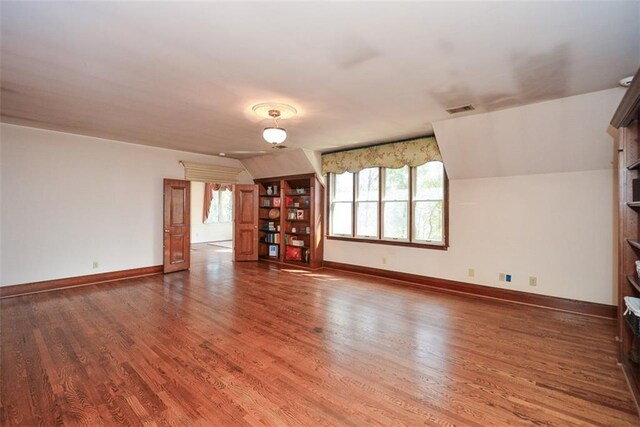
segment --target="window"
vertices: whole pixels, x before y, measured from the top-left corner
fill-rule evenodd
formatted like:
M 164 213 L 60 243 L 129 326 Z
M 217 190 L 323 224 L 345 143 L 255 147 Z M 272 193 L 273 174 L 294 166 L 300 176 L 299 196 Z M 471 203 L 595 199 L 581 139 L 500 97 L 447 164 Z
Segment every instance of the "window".
M 383 200 L 383 238 L 388 239 L 396 239 L 408 241 L 409 231 L 409 166 L 398 169 L 383 168 L 384 183 Z
M 378 211 L 379 189 L 379 168 L 368 168 L 357 173 L 356 212 L 356 236 L 366 238 L 378 238 Z
M 443 166 L 441 162 L 430 162 L 415 168 L 414 177 L 413 214 L 413 240 L 425 242 L 436 241 L 443 241 L 444 213 L 444 198 L 445 178 Z
M 233 218 L 232 210 L 233 206 L 233 191 L 220 189 L 212 192 L 213 196 L 210 204 L 209 215 L 205 222 L 206 224 L 213 223 L 222 223 L 231 222 Z
M 331 196 L 331 216 L 340 220 L 331 222 L 331 229 L 330 234 L 335 235 L 352 236 L 352 221 L 353 199 L 353 174 L 346 172 L 339 175 L 332 175 L 332 179 L 331 186 L 333 189 Z
M 405 245 L 446 248 L 446 198 L 447 180 L 443 163 L 439 161 L 431 161 L 417 167 L 387 168 L 368 168 L 355 173 L 329 174 L 329 237 L 386 243 L 392 242 Z

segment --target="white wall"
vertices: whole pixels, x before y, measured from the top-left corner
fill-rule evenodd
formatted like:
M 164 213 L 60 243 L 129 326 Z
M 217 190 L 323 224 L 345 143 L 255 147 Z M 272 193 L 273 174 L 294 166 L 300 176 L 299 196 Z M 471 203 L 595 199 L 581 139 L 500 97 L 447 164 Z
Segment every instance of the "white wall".
M 298 149 L 285 149 L 272 154 L 258 156 L 240 160 L 254 179 L 294 175 L 312 173 L 317 172 L 309 157 L 308 150 Z
M 157 265 L 162 264 L 162 240 L 163 178 L 184 179 L 183 167 L 177 161 L 184 160 L 238 167 L 243 166 L 236 160 L 156 148 L 45 130 L 2 124 L 0 128 L 1 160 L 1 221 L 2 285 L 8 285 Z M 251 182 L 248 174 L 242 173 L 243 182 Z M 94 260 L 99 263 L 99 269 L 92 268 Z
M 616 305 L 614 255 L 612 141 L 606 131 L 608 123 L 625 91 L 622 87 L 504 110 L 454 118 L 433 124 L 450 181 L 450 249 L 442 251 L 326 240 L 324 258 L 328 260 L 554 296 Z M 500 272 L 512 274 L 514 280 L 510 283 L 497 281 Z M 538 277 L 537 287 L 529 287 L 529 275 Z M 475 277 L 467 277 L 468 268 L 475 268 Z
M 439 147 L 450 179 L 463 179 L 607 169 L 612 167 L 611 136 L 606 132 L 607 126 L 625 92 L 622 87 L 616 88 L 481 114 L 453 118 L 433 124 Z
M 445 251 L 330 240 L 325 241 L 325 260 L 454 280 L 547 295 L 615 305 L 615 290 L 612 281 L 612 170 L 598 170 L 592 171 L 450 181 L 450 249 Z M 510 284 L 498 281 L 499 272 L 513 274 L 513 280 Z M 529 276 L 537 276 L 538 287 L 529 286 Z M 475 268 L 475 277 L 467 277 L 468 268 Z M 381 263 L 386 256 L 386 264 Z
M 197 243 L 226 240 L 231 240 L 233 233 L 232 223 L 213 223 L 203 224 L 202 220 L 203 218 L 204 188 L 205 184 L 202 182 L 191 182 L 191 243 Z

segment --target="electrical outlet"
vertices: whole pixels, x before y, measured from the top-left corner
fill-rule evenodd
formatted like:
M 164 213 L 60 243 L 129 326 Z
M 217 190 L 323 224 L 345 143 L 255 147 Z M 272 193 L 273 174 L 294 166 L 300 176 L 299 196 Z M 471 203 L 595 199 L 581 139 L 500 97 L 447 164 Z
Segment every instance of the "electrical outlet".
M 532 286 L 537 286 L 537 277 L 533 276 L 530 276 L 529 279 L 529 285 Z
M 384 266 L 387 262 L 387 259 L 384 255 L 382 258 L 382 263 Z
M 99 266 L 99 265 L 98 261 L 94 261 L 93 264 L 93 269 L 97 269 Z
M 512 276 L 510 274 L 506 274 L 505 280 L 507 281 L 505 282 L 511 282 L 512 280 Z
M 506 278 L 505 275 L 506 277 L 505 273 L 499 273 L 499 281 L 505 281 Z
M 468 271 L 468 277 L 474 277 L 475 275 L 475 269 L 471 268 L 469 268 Z

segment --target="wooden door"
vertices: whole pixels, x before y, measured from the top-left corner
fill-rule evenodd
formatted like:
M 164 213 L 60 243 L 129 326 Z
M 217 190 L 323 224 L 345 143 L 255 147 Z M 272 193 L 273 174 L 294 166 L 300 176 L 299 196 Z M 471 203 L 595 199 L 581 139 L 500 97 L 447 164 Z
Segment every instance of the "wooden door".
M 163 253 L 164 273 L 172 272 L 182 270 L 189 269 L 190 265 L 190 182 L 181 180 L 164 179 L 164 224 Z
M 258 261 L 258 185 L 234 185 L 234 261 Z

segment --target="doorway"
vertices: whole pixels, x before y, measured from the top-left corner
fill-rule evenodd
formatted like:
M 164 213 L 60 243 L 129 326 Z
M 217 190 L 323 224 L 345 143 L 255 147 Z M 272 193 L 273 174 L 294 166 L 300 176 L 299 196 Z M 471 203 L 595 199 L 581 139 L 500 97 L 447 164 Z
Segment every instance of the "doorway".
M 213 188 L 212 196 L 205 200 L 205 188 L 210 189 L 204 182 L 191 181 L 191 244 L 207 244 L 219 247 L 233 247 L 233 193 L 230 187 L 222 186 Z M 205 211 L 205 201 L 210 203 Z

